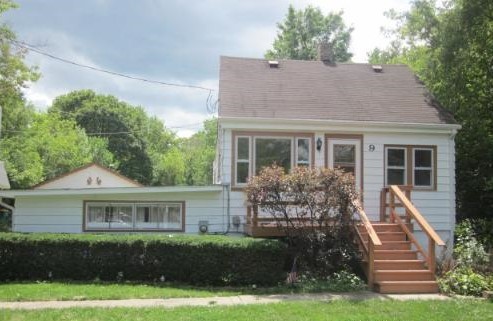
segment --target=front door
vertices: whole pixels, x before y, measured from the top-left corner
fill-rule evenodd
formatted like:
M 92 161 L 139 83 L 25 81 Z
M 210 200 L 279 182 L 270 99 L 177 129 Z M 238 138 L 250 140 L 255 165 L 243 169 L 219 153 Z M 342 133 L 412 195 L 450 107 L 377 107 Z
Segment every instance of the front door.
M 361 189 L 361 141 L 358 139 L 330 139 L 328 146 L 328 168 L 339 168 L 354 175 L 356 188 L 359 192 Z

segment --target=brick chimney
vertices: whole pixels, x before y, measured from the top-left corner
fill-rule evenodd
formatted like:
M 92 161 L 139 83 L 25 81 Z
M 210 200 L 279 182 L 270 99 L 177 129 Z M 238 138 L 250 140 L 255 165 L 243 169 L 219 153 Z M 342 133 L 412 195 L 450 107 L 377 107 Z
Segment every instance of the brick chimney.
M 322 61 L 324 64 L 331 65 L 335 64 L 335 60 L 333 50 L 331 44 L 327 42 L 322 41 L 319 43 L 318 50 L 318 59 Z

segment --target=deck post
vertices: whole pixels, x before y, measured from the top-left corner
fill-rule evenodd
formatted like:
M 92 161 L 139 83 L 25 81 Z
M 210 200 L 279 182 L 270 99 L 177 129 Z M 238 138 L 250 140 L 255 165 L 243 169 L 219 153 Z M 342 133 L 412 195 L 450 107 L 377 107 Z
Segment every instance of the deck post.
M 435 241 L 430 237 L 428 237 L 428 265 L 429 269 L 433 274 L 435 273 L 436 265 L 435 243 Z
M 386 216 L 387 198 L 387 189 L 385 188 L 383 188 L 380 193 L 380 222 L 385 222 L 386 220 Z
M 393 192 L 391 190 L 390 192 L 390 202 L 389 200 L 390 213 L 395 212 L 395 196 Z M 395 223 L 395 220 L 393 216 L 391 214 L 390 217 L 390 221 L 391 223 Z
M 367 274 L 368 281 L 368 285 L 369 289 L 373 289 L 374 285 L 374 245 L 370 237 L 368 237 L 368 276 Z

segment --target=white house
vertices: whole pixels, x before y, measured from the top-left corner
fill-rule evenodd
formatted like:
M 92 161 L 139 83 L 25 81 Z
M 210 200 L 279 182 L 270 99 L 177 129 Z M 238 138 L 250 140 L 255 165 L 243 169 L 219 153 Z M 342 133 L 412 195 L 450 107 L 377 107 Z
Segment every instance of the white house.
M 1 198 L 15 198 L 15 209 L 13 217 L 13 230 L 21 232 L 81 232 L 151 231 L 198 233 L 200 227 L 209 232 L 244 232 L 247 210 L 243 189 L 249 176 L 254 175 L 263 166 L 276 162 L 288 169 L 298 166 L 340 167 L 355 174 L 357 188 L 361 190 L 364 207 L 371 220 L 379 221 L 381 189 L 389 185 L 413 185 L 412 201 L 444 240 L 451 240 L 455 221 L 454 137 L 459 127 L 451 116 L 433 101 L 424 87 L 405 65 L 332 64 L 321 61 L 295 61 L 291 60 L 269 61 L 261 59 L 222 57 L 220 66 L 219 129 L 215 169 L 215 185 L 209 186 L 145 187 L 116 173 L 93 164 L 27 190 L 0 191 Z

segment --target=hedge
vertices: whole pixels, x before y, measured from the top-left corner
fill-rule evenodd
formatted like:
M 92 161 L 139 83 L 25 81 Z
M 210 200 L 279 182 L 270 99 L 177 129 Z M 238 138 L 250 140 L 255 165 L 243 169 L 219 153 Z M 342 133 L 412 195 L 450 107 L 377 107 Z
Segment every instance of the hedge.
M 285 277 L 284 266 L 286 255 L 286 246 L 280 241 L 219 236 L 153 235 L 40 234 L 0 233 L 0 281 L 25 280 L 44 280 L 48 279 L 73 280 L 150 281 L 166 280 L 193 284 L 216 285 L 275 285 Z

